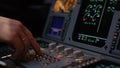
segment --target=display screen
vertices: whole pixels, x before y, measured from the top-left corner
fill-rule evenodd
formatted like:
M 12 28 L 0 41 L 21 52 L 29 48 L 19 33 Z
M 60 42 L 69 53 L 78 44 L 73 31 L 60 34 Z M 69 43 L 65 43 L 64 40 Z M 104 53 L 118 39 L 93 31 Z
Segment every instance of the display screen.
M 76 22 L 72 37 L 73 40 L 78 42 L 87 44 L 99 47 L 101 47 L 105 45 L 108 35 L 109 30 L 111 25 L 114 12 L 116 11 L 114 6 L 115 4 L 115 0 L 82 0 L 82 2 L 79 12 Z
M 59 17 L 53 16 L 51 20 L 49 29 L 48 30 L 48 34 L 54 36 L 61 36 L 63 27 L 64 19 L 64 17 Z

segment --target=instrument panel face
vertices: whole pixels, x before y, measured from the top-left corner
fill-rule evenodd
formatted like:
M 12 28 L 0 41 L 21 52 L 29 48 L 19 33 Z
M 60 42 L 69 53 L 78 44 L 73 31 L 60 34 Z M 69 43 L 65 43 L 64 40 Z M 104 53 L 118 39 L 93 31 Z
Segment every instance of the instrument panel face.
M 54 13 L 53 8 L 56 1 L 57 0 L 53 0 L 53 2 L 48 16 L 42 37 L 42 38 L 35 39 L 37 40 L 37 41 L 43 49 L 43 55 L 41 56 L 39 61 L 36 61 L 36 58 L 31 61 L 27 63 L 19 63 L 21 64 L 27 68 L 71 68 L 86 68 L 90 67 L 95 68 L 107 68 L 111 67 L 115 68 L 116 67 L 120 68 L 119 61 L 120 63 L 120 6 L 120 0 L 74 0 L 70 0 L 76 2 L 77 2 L 73 9 L 69 8 L 70 11 L 68 12 L 63 12 L 60 8 L 60 12 L 55 12 Z M 10 52 L 15 52 L 14 50 L 10 50 L 9 48 L 5 48 L 8 49 L 3 51 L 2 49 L 6 49 L 4 48 L 0 48 L 0 57 L 5 57 L 2 55 L 5 55 L 9 53 Z M 9 57 L 12 55 L 6 57 L 10 58 Z
M 77 2 L 74 8 L 69 12 L 68 13 L 64 12 L 54 12 L 53 9 L 54 5 L 56 1 L 54 0 L 52 5 L 51 8 L 48 18 L 46 22 L 46 26 L 44 31 L 43 34 L 43 38 L 44 38 L 52 40 L 69 44 L 73 46 L 75 46 L 98 52 L 104 53 L 105 54 L 109 53 L 109 55 L 112 55 L 114 52 L 119 51 L 120 51 L 120 44 L 119 40 L 120 28 L 120 23 L 119 18 L 120 20 L 120 14 L 119 7 L 120 5 L 119 0 L 77 0 Z
M 87 0 L 87 2 L 84 0 L 82 0 L 82 2 L 79 13 L 77 18 L 75 27 L 72 37 L 73 40 L 78 42 L 94 46 L 99 47 L 103 47 L 106 43 L 108 36 L 109 31 L 112 21 L 113 15 L 116 10 L 114 4 L 115 6 L 115 1 L 105 0 Z

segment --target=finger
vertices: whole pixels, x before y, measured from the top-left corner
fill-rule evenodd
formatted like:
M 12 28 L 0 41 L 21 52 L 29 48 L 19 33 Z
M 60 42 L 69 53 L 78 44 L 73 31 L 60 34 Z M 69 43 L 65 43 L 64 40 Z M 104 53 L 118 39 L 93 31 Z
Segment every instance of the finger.
M 21 22 L 13 19 L 12 22 L 14 22 L 14 24 L 18 25 L 21 29 L 20 28 L 20 32 L 22 32 L 22 34 L 25 34 L 25 35 L 29 41 L 30 42 L 25 43 L 27 42 L 23 42 L 25 45 L 26 46 L 25 49 L 27 49 L 27 46 L 26 45 L 30 46 L 27 44 L 30 43 L 34 49 L 37 55 L 41 55 L 41 51 L 40 48 L 35 39 L 34 39 L 30 31 L 28 30 L 27 29 L 24 25 L 21 24 Z M 20 37 L 21 37 L 21 36 L 20 35 Z M 22 38 L 21 39 L 22 41 Z M 33 38 L 33 41 L 32 39 Z M 23 35 L 22 35 L 22 36 L 23 36 Z
M 19 36 L 19 37 L 25 46 L 28 47 L 30 44 L 30 42 L 27 35 L 26 35 L 22 29 L 22 25 L 23 26 L 20 21 L 19 21 L 12 19 L 11 20 L 11 21 L 14 26 L 15 31 L 17 32 L 18 32 Z M 12 25 L 11 24 L 11 26 L 12 26 Z M 16 31 L 16 30 L 17 30 L 18 31 Z
M 19 33 L 20 38 L 22 41 L 26 49 L 31 45 L 29 39 L 27 38 L 29 38 L 24 32 L 20 31 L 20 35 Z
M 29 39 L 27 38 L 29 37 L 25 35 L 24 32 L 20 31 L 19 36 L 24 46 L 24 50 L 23 55 L 24 58 L 27 53 L 29 49 L 28 47 L 31 45 Z
M 21 59 L 24 55 L 25 49 L 25 47 L 19 36 L 18 36 L 14 38 L 12 42 L 12 44 L 15 50 L 15 54 L 14 52 L 13 57 L 17 59 Z
M 42 55 L 42 51 L 41 51 L 40 47 L 34 38 L 32 34 L 27 28 L 23 26 L 22 29 L 23 27 L 23 32 L 27 35 L 29 40 L 31 44 L 31 45 L 35 51 L 37 55 Z
M 32 35 L 30 39 L 33 49 L 34 48 L 35 51 L 37 55 L 42 55 L 42 51 L 41 51 L 40 47 L 36 41 L 33 37 Z
M 18 21 L 14 20 L 14 21 L 19 22 L 19 24 L 23 25 L 20 27 L 22 28 L 22 32 L 28 37 L 28 41 L 29 40 L 31 45 L 35 51 L 37 55 L 41 55 L 42 53 L 39 46 L 36 41 L 32 35 L 32 34 L 27 28 Z

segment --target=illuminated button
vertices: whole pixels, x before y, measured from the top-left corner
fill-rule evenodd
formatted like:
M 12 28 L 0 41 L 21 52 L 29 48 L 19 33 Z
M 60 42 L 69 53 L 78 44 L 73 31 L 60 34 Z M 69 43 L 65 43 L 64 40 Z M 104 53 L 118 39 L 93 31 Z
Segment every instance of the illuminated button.
M 5 62 L 1 61 L 0 60 L 0 65 L 4 67 L 2 68 L 6 67 L 7 64 Z
M 81 50 L 77 50 L 73 52 L 74 56 L 74 58 L 78 58 L 85 55 L 83 53 Z
M 115 32 L 113 38 L 112 44 L 115 45 L 116 43 L 116 41 L 118 37 L 119 33 L 117 32 Z
M 54 42 L 49 44 L 49 49 L 51 50 L 55 49 L 57 44 Z
M 120 24 L 119 22 L 116 26 L 116 30 L 119 30 L 120 28 Z
M 96 21 L 96 18 L 95 18 L 91 20 L 94 21 L 92 22 Z
M 62 54 L 57 54 L 56 57 L 56 59 L 60 60 L 63 56 Z
M 97 60 L 93 57 L 92 56 L 89 60 L 89 61 L 91 64 L 94 63 L 94 60 Z
M 113 39 L 117 39 L 119 37 L 114 35 L 113 38 Z
M 115 49 L 115 45 L 112 45 L 111 48 L 113 51 Z
M 56 52 L 59 53 L 63 51 L 64 49 L 64 45 L 61 44 L 56 47 Z
M 118 34 L 120 33 L 116 32 L 115 31 L 114 36 L 118 36 Z
M 65 55 L 71 55 L 69 54 L 73 53 L 73 48 L 66 48 L 64 49 Z
M 116 44 L 116 40 L 114 40 L 113 39 L 112 44 Z

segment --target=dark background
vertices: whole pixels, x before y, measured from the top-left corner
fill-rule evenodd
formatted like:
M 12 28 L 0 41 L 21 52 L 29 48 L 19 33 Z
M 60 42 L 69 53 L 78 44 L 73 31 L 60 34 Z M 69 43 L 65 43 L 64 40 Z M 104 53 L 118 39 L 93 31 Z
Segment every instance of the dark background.
M 0 3 L 0 16 L 2 16 L 10 18 L 16 19 L 20 21 L 32 32 L 35 37 L 39 37 L 38 36 L 40 37 L 43 31 L 47 17 L 49 12 L 50 6 L 51 4 L 49 0 L 1 0 Z

